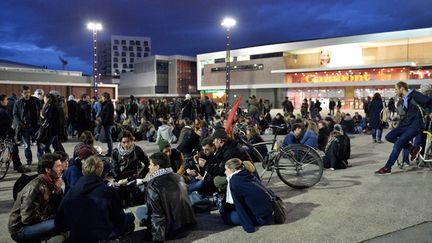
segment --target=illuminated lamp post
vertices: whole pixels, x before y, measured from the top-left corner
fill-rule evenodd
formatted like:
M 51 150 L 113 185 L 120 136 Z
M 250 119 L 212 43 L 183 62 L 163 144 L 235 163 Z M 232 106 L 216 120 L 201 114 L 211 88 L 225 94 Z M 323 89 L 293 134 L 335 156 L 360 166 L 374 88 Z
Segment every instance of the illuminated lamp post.
M 92 77 L 93 75 L 92 84 L 94 97 L 97 97 L 98 91 L 98 81 L 99 75 L 98 77 L 97 58 L 97 31 L 103 30 L 102 29 L 102 25 L 99 23 L 95 23 L 91 22 L 87 24 L 87 28 L 93 32 L 93 68 Z
M 231 51 L 230 42 L 231 44 L 230 35 L 230 31 L 232 27 L 236 25 L 236 20 L 232 18 L 228 17 L 224 18 L 221 24 L 226 30 L 226 80 L 226 108 L 227 112 L 229 110 L 230 94 L 230 67 L 230 49 Z

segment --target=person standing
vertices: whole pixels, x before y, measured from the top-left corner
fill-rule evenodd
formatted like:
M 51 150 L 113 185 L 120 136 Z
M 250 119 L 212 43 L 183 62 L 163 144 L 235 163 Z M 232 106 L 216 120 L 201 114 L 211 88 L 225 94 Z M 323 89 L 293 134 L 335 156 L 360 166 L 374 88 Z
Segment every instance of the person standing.
M 333 116 L 334 116 L 334 111 L 336 104 L 334 100 L 332 98 L 329 103 L 329 114 Z
M 337 106 L 337 111 L 339 112 L 341 108 L 342 107 L 340 98 L 338 98 L 337 104 L 336 108 Z
M 194 120 L 195 116 L 195 110 L 196 106 L 195 106 L 190 94 L 186 94 L 185 99 L 182 104 L 181 106 L 182 110 L 182 117 L 183 119 L 187 118 L 190 120 Z
M 86 94 L 82 94 L 80 101 L 77 103 L 76 122 L 76 127 L 78 135 L 79 138 L 83 132 L 87 130 L 87 131 L 91 131 L 92 129 L 92 113 L 91 115 L 92 110 L 90 102 L 90 96 Z
M 21 137 L 24 148 L 26 160 L 28 165 L 32 164 L 31 139 L 39 128 L 40 124 L 40 119 L 39 115 L 41 108 L 41 103 L 39 99 L 35 97 L 31 96 L 31 91 L 29 87 L 24 85 L 22 88 L 22 98 L 18 100 L 15 104 L 13 111 L 14 121 L 16 125 L 16 129 L 19 129 L 18 133 L 21 133 Z
M 285 99 L 282 104 L 284 113 L 288 113 L 288 115 L 291 115 L 293 113 L 294 109 L 292 102 L 290 101 L 288 97 L 285 97 Z
M 381 120 L 381 111 L 384 109 L 383 104 L 380 93 L 375 93 L 372 100 L 369 104 L 368 110 L 369 116 L 369 126 L 372 130 L 372 138 L 374 143 L 382 143 L 381 139 L 384 126 L 382 121 Z
M 99 118 L 98 116 L 97 118 L 97 122 L 101 125 L 104 130 L 108 147 L 108 150 L 106 156 L 111 156 L 112 154 L 113 149 L 112 128 L 114 124 L 114 107 L 110 97 L 110 93 L 104 92 L 101 97 L 102 107 Z
M 137 113 L 138 115 L 138 105 L 135 100 L 135 97 L 132 95 L 130 95 L 130 100 L 127 106 L 126 113 L 127 117 L 131 123 L 131 124 L 133 128 L 137 128 L 138 126 Z
M 388 105 L 387 106 L 390 112 L 390 118 L 394 118 L 393 117 L 396 113 L 396 107 L 395 102 L 393 98 L 390 98 L 388 102 Z
M 315 103 L 312 99 L 311 97 L 309 100 L 309 110 L 311 118 L 311 119 L 315 120 L 316 116 L 315 107 Z
M 77 102 L 75 101 L 75 97 L 72 95 L 71 94 L 68 98 L 67 106 L 68 108 L 68 132 L 70 136 L 74 137 L 75 135 L 76 126 L 77 108 Z
M 309 106 L 307 100 L 308 99 L 304 99 L 302 104 L 301 107 L 301 111 L 300 109 L 302 117 L 303 118 L 307 118 L 308 116 L 308 110 Z

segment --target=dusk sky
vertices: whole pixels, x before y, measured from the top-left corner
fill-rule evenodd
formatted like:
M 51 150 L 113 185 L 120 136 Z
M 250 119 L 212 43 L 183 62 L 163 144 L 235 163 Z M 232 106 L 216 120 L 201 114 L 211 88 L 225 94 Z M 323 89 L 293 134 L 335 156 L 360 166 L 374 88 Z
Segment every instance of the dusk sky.
M 101 0 L 97 1 L 85 0 L 53 1 L 23 0 L 1 0 L 0 5 L 0 59 L 8 60 L 37 65 L 45 65 L 52 69 L 62 69 L 58 56 L 63 56 L 69 63 L 66 69 L 86 72 L 91 73 L 92 43 L 92 35 L 85 25 L 89 21 L 100 21 L 104 28 L 98 39 L 108 39 L 112 35 L 129 35 L 150 37 L 152 41 L 151 54 L 172 55 L 177 54 L 194 56 L 201 53 L 225 50 L 225 33 L 220 23 L 224 16 L 231 16 L 238 21 L 232 32 L 232 48 L 236 48 L 297 40 L 353 35 L 410 29 L 432 27 L 431 0 L 412 0 L 408 1 L 392 0 L 304 0 L 300 1 L 288 0 L 220 0 L 216 1 L 206 0 Z

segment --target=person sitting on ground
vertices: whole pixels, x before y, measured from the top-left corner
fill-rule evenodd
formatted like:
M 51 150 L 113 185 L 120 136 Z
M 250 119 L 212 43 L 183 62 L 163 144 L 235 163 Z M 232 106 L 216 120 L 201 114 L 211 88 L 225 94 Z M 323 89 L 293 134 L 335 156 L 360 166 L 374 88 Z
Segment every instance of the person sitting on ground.
M 54 223 L 54 219 L 56 211 L 63 195 L 62 187 L 63 183 L 62 179 L 63 167 L 59 156 L 55 154 L 45 153 L 42 157 L 38 165 L 38 176 L 29 183 L 18 193 L 17 200 L 14 202 L 9 219 L 8 228 L 12 239 L 18 242 L 32 242 L 41 240 L 58 234 Z
M 302 132 L 302 128 L 301 124 L 297 123 L 296 123 L 292 125 L 291 132 L 287 135 L 285 137 L 282 144 L 282 147 L 286 147 L 288 145 L 292 144 L 296 144 L 300 143 L 300 139 Z
M 220 209 L 221 216 L 225 224 L 232 225 L 241 225 L 246 232 L 251 233 L 255 231 L 255 226 L 267 225 L 273 223 L 273 203 L 268 191 L 252 173 L 255 171 L 255 166 L 250 162 L 234 158 L 227 161 L 225 165 L 225 173 L 227 177 L 228 184 L 226 198 L 225 202 Z
M 71 159 L 69 162 L 69 166 L 68 168 L 64 173 L 65 193 L 69 191 L 70 188 L 74 186 L 80 177 L 82 177 L 82 160 L 83 160 L 90 156 L 94 155 L 98 154 L 97 153 L 96 149 L 92 146 L 88 145 L 84 145 L 80 147 L 79 147 L 76 152 L 76 157 Z
M 318 140 L 317 133 L 318 135 L 318 130 L 317 126 L 315 122 L 311 120 L 310 119 L 307 123 L 307 129 L 300 142 L 302 144 L 304 144 L 310 146 L 315 149 L 318 149 Z
M 160 139 L 164 139 L 171 143 L 175 143 L 177 139 L 177 138 L 173 133 L 173 127 L 170 126 L 167 121 L 163 119 L 162 121 L 162 125 L 158 127 L 156 138 L 156 143 L 158 143 Z
M 318 135 L 318 149 L 322 151 L 325 151 L 325 146 L 326 148 L 329 139 L 330 133 L 328 129 L 327 125 L 325 121 L 322 120 L 318 122 L 318 126 L 319 130 Z
M 278 135 L 283 135 L 287 134 L 286 127 L 287 125 L 283 116 L 281 113 L 277 113 L 276 115 L 271 122 L 271 125 L 278 126 L 286 128 L 284 129 L 273 128 L 273 134 L 276 134 L 277 131 Z
M 257 125 L 261 135 L 263 135 L 265 133 L 266 129 L 270 128 L 269 127 L 269 124 L 265 118 L 264 119 L 264 115 L 261 114 L 259 117 Z
M 200 135 L 195 130 L 193 127 L 194 122 L 192 121 L 194 120 L 187 120 L 186 122 L 186 126 L 182 129 L 177 148 L 186 158 L 192 157 L 192 152 L 198 148 L 199 148 L 200 139 Z
M 198 153 L 193 157 L 193 162 L 200 168 L 197 168 L 198 172 L 193 169 L 186 166 L 186 173 L 194 177 L 191 181 L 188 186 L 188 191 L 190 192 L 197 191 L 201 193 L 210 195 L 217 191 L 213 181 L 214 176 L 218 176 L 210 174 L 208 171 L 209 166 L 213 164 L 217 164 L 215 153 L 216 152 L 216 148 L 211 137 L 208 137 L 203 140 L 201 144 L 202 148 L 202 151 Z M 201 163 L 204 166 L 200 166 Z
M 349 113 L 346 113 L 343 119 L 340 123 L 344 128 L 344 130 L 346 133 L 353 134 L 355 133 L 354 125 L 354 121 Z
M 340 124 L 336 124 L 334 128 L 334 131 L 338 131 L 339 133 L 343 135 L 344 136 L 339 137 L 339 142 L 340 140 L 342 145 L 343 143 L 343 149 L 342 158 L 346 165 L 348 166 L 348 159 L 350 158 L 351 154 L 351 145 L 349 136 L 345 132 Z
M 180 175 L 175 174 L 171 168 L 168 156 L 161 152 L 158 152 L 150 156 L 150 165 L 149 163 L 150 179 L 147 188 L 147 202 L 146 206 L 137 208 L 136 213 L 137 218 L 145 225 L 150 233 L 153 241 L 163 242 L 167 239 L 174 237 L 196 224 L 195 214 L 187 191 L 186 185 Z
M 324 162 L 324 168 L 330 168 L 330 170 L 341 169 L 346 169 L 347 167 L 347 163 L 345 163 L 345 158 L 344 151 L 345 147 L 344 140 L 345 142 L 344 136 L 340 131 L 336 130 L 331 133 L 331 135 L 330 139 L 325 149 L 325 155 L 323 160 Z
M 82 161 L 82 172 L 83 176 L 78 180 L 76 184 L 65 196 L 59 207 L 55 220 L 55 224 L 58 229 L 62 231 L 69 231 L 70 235 L 67 242 L 101 242 L 99 241 L 114 239 L 134 230 L 134 215 L 130 213 L 125 214 L 122 207 L 122 203 L 114 188 L 105 185 L 101 176 L 104 169 L 104 162 L 97 156 L 93 155 Z
M 248 125 L 246 129 L 246 134 L 247 140 L 250 144 L 254 144 L 264 142 L 263 138 L 260 136 L 253 125 Z M 268 151 L 267 149 L 267 145 L 263 145 L 263 146 L 256 147 L 256 148 L 263 158 L 266 156 L 267 156 Z M 263 161 L 259 161 L 258 158 L 257 158 L 251 154 L 251 157 L 254 162 L 261 162 Z
M 158 144 L 159 148 L 159 151 L 162 152 L 168 156 L 170 160 L 170 163 L 171 167 L 175 173 L 179 174 L 183 173 L 184 169 L 183 162 L 184 164 L 184 157 L 182 153 L 176 149 L 171 147 L 170 143 L 167 141 L 163 139 L 161 139 Z
M 87 131 L 83 131 L 79 137 L 79 143 L 75 145 L 73 152 L 73 158 L 77 158 L 78 156 L 78 152 L 80 149 L 82 147 L 86 145 L 89 146 L 94 147 L 94 143 L 95 139 L 91 131 L 85 130 Z
M 120 142 L 113 152 L 112 157 L 112 172 L 115 179 L 119 180 L 131 178 L 145 178 L 148 172 L 148 168 L 149 160 L 142 148 L 134 143 L 134 138 L 131 132 L 126 130 L 121 132 L 119 136 L 119 140 Z

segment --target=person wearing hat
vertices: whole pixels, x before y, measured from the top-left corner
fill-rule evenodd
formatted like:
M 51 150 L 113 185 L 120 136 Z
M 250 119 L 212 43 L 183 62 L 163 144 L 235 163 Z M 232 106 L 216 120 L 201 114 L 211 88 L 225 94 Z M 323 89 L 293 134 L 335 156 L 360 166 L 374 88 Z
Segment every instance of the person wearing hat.
M 170 143 L 166 140 L 164 139 L 160 139 L 158 143 L 159 149 L 159 151 L 167 155 L 170 160 L 170 164 L 173 171 L 178 174 L 182 173 L 184 170 L 183 161 L 184 163 L 184 157 L 182 153 L 176 149 L 171 147 Z
M 225 173 L 225 164 L 228 160 L 233 158 L 237 158 L 243 161 L 253 161 L 249 155 L 246 150 L 241 147 L 238 142 L 228 137 L 227 132 L 223 129 L 216 129 L 212 135 L 213 143 L 217 150 L 215 162 L 216 160 L 217 162 L 206 166 L 207 161 L 200 161 L 199 163 L 201 167 L 206 167 L 208 172 L 214 177 L 214 184 L 219 191 L 225 191 L 227 183 Z

